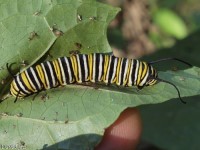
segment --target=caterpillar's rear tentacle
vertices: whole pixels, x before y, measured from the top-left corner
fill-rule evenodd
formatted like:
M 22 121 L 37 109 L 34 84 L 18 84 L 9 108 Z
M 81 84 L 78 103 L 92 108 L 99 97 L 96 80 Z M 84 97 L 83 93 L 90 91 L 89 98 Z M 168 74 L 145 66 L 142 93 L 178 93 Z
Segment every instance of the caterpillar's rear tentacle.
M 16 64 L 14 63 L 13 63 L 9 65 L 9 63 L 6 63 L 6 67 L 10 75 L 14 78 L 15 78 L 15 76 L 12 72 L 10 68 L 13 64 Z

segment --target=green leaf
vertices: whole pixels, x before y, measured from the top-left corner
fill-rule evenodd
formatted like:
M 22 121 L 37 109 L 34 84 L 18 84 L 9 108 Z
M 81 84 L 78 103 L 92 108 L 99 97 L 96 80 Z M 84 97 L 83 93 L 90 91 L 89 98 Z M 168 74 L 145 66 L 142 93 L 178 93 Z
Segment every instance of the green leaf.
M 143 122 L 143 134 L 142 139 L 155 145 L 162 149 L 179 150 L 198 149 L 200 148 L 199 143 L 199 123 L 200 125 L 199 118 L 199 113 L 200 108 L 199 98 L 200 98 L 199 94 L 197 96 L 193 96 L 185 97 L 184 98 L 187 102 L 186 106 L 182 104 L 176 99 L 161 104 L 155 105 L 148 105 L 139 107 L 141 114 Z M 156 53 L 152 56 L 148 57 L 148 61 L 157 60 L 161 58 L 174 57 L 179 58 L 188 62 L 193 65 L 200 66 L 199 55 L 200 55 L 199 50 L 199 44 L 200 30 L 198 30 L 188 36 L 184 39 L 177 42 L 173 47 L 161 50 Z M 175 66 L 179 69 L 183 69 L 183 65 L 179 62 L 171 61 L 170 63 L 168 62 L 159 63 L 154 67 L 160 70 L 166 70 L 170 68 Z M 188 87 L 188 90 L 199 89 L 198 85 L 195 81 L 191 81 L 190 84 L 194 84 L 194 88 Z M 187 88 L 188 83 L 184 84 Z
M 168 9 L 158 9 L 153 16 L 153 19 L 155 23 L 159 26 L 161 30 L 171 36 L 173 36 L 178 39 L 181 39 L 187 36 L 187 28 L 183 20 L 176 14 L 172 11 Z
M 47 13 L 51 9 L 52 5 L 51 1 L 45 1 L 36 0 L 32 2 L 31 0 L 21 0 L 19 1 L 15 0 L 11 0 L 3 1 L 5 0 L 0 0 L 0 5 L 1 3 L 0 10 L 0 46 L 1 44 L 0 51 L 1 55 L 0 64 L 1 69 L 0 76 L 0 81 L 4 80 L 8 82 L 8 72 L 6 68 L 6 63 L 17 63 L 17 65 L 13 65 L 13 69 L 16 71 L 17 66 L 20 66 L 20 62 L 24 60 L 28 61 L 29 64 L 31 64 L 39 59 L 49 49 L 56 39 L 56 36 L 49 30 L 50 26 L 45 20 L 44 18 Z M 4 85 L 0 84 L 1 93 L 2 93 Z M 37 32 L 38 36 L 31 35 L 32 32 Z M 34 15 L 38 13 L 38 15 Z
M 77 49 L 83 53 L 100 52 L 110 52 L 111 50 L 107 40 L 106 33 L 107 27 L 109 23 L 114 17 L 120 9 L 116 8 L 90 0 L 39 0 L 8 0 L 6 1 L 0 0 L 0 51 L 2 58 L 0 61 L 0 81 L 6 83 L 0 85 L 0 94 L 5 93 L 9 84 L 8 70 L 6 68 L 6 63 L 17 63 L 12 66 L 12 73 L 18 72 L 18 68 L 26 69 L 19 65 L 23 60 L 27 61 L 29 66 L 33 64 L 45 56 L 46 53 L 54 57 L 46 59 L 52 59 L 61 56 L 68 56 L 70 51 Z M 82 100 L 81 95 L 88 89 L 75 86 L 67 88 L 52 90 L 48 92 L 50 99 L 46 102 L 42 101 L 40 97 L 43 93 L 38 96 L 35 101 L 32 101 L 33 97 L 28 97 L 26 102 L 22 100 L 15 104 L 13 102 L 13 98 L 8 99 L 1 104 L 2 112 L 0 120 L 0 131 L 1 135 L 0 142 L 4 147 L 15 146 L 19 148 L 24 145 L 29 149 L 43 148 L 48 147 L 52 149 L 56 147 L 64 149 L 87 149 L 94 146 L 102 133 L 102 128 L 110 117 L 110 108 L 105 108 L 98 106 L 96 110 L 105 109 L 105 118 L 102 114 L 91 116 L 87 116 L 93 111 L 95 111 L 95 107 L 86 112 Z M 89 95 L 85 95 L 84 99 L 88 100 L 88 96 L 92 95 L 90 90 Z M 80 43 L 82 48 L 78 49 L 76 43 Z M 90 101 L 86 101 L 87 107 L 91 106 Z M 97 99 L 95 94 L 92 99 Z M 93 135 L 90 133 L 99 133 Z M 97 115 L 100 120 L 96 119 Z M 64 95 L 60 97 L 63 93 Z M 68 99 L 73 101 L 68 101 Z M 55 146 L 51 144 L 56 144 Z
M 77 14 L 75 14 L 81 16 L 81 20 L 78 20 L 78 24 L 72 28 L 66 31 L 65 27 L 64 27 L 66 23 L 64 22 L 70 22 L 68 21 L 72 19 L 65 19 L 65 21 L 63 17 L 63 21 L 58 24 L 58 22 L 61 20 L 56 18 L 59 18 L 60 14 L 56 15 L 55 15 L 54 11 L 62 9 L 62 7 L 66 7 L 63 5 L 56 8 L 51 12 L 49 13 L 50 17 L 48 16 L 47 15 L 47 19 L 51 18 L 51 14 L 54 14 L 54 18 L 55 19 L 51 20 L 51 24 L 56 22 L 57 26 L 65 33 L 64 35 L 59 37 L 56 42 L 51 48 L 49 52 L 54 58 L 57 58 L 63 56 L 68 56 L 71 50 L 77 50 L 81 52 L 81 53 L 102 52 L 111 52 L 111 49 L 108 43 L 107 38 L 107 27 L 109 23 L 113 18 L 119 10 L 118 8 L 114 8 L 110 6 L 98 3 L 92 1 L 89 3 L 84 3 L 80 6 L 77 9 Z M 77 43 L 81 45 L 80 49 L 76 45 Z M 79 19 L 75 16 L 74 17 L 75 19 Z
M 162 149 L 177 150 L 200 149 L 199 140 L 199 133 L 200 135 L 199 129 L 200 123 L 199 119 L 200 101 L 199 102 L 200 97 L 199 95 L 197 96 L 190 97 L 184 98 L 189 102 L 185 105 L 180 104 L 177 100 L 169 101 L 168 102 L 157 105 L 148 105 L 139 107 L 141 114 L 143 122 L 143 134 L 142 139 L 153 144 Z M 198 88 L 200 87 L 195 87 Z
M 0 0 L 1 5 L 0 10 L 0 51 L 1 55 L 0 66 L 0 81 L 9 82 L 8 74 L 9 74 L 6 68 L 6 63 L 10 64 L 15 63 L 12 67 L 13 74 L 19 72 L 19 68 L 24 69 L 20 64 L 25 60 L 30 65 L 36 62 L 47 53 L 54 58 L 62 56 L 68 56 L 70 51 L 77 49 L 76 43 L 79 43 L 83 46 L 79 49 L 82 53 L 101 52 L 110 52 L 111 50 L 106 37 L 107 26 L 120 9 L 116 8 L 90 0 L 43 0 L 45 1 L 37 0 L 32 1 L 30 0 L 6 0 L 8 1 Z M 2 95 L 8 90 L 7 86 L 0 84 L 0 88 L 1 90 L 0 95 Z M 38 33 L 34 36 L 33 32 Z M 51 57 L 46 59 L 52 59 Z M 49 50 L 51 46 L 51 50 Z
M 73 85 L 69 85 L 65 87 L 49 90 L 45 92 L 41 92 L 32 102 L 33 96 L 28 97 L 24 100 L 18 100 L 17 103 L 13 103 L 14 98 L 10 98 L 4 101 L 0 106 L 0 111 L 2 115 L 0 123 L 1 128 L 0 129 L 4 134 L 0 137 L 0 141 L 3 141 L 4 144 L 16 144 L 23 140 L 26 144 L 27 148 L 32 149 L 40 148 L 44 145 L 56 148 L 61 148 L 66 147 L 70 149 L 85 149 L 93 147 L 98 143 L 102 134 L 103 134 L 104 128 L 108 127 L 117 117 L 121 111 L 128 107 L 132 107 L 144 104 L 160 103 L 178 97 L 176 90 L 172 86 L 165 83 L 158 83 L 156 86 L 146 87 L 143 90 L 138 92 L 135 88 L 126 88 L 111 86 L 111 87 L 98 85 L 99 89 L 88 87 Z M 173 72 L 171 71 L 158 73 L 160 77 L 174 83 L 180 90 L 182 98 L 200 94 L 198 87 L 200 86 L 200 68 L 195 67 L 182 71 Z M 41 98 L 46 92 L 50 99 Z M 176 100 L 180 103 L 178 99 Z
M 24 146 L 28 149 L 40 149 L 44 148 L 55 149 L 91 149 L 98 143 L 105 128 L 111 124 L 117 117 L 121 111 L 128 107 L 152 103 L 160 103 L 173 98 L 177 98 L 177 93 L 173 87 L 164 83 L 160 83 L 151 87 L 147 87 L 143 90 L 138 92 L 136 88 L 125 88 L 113 86 L 97 85 L 98 89 L 92 87 L 76 85 L 69 85 L 65 87 L 50 90 L 40 93 L 33 102 L 34 96 L 27 97 L 25 100 L 18 100 L 17 103 L 13 103 L 15 98 L 11 97 L 2 102 L 0 106 L 1 117 L 0 122 L 0 144 L 7 146 Z M 47 52 L 54 58 L 43 58 L 48 60 L 62 56 L 67 56 L 71 50 L 78 50 L 83 53 L 100 52 L 107 52 L 111 50 L 106 38 L 106 29 L 109 22 L 120 9 L 115 8 L 89 0 L 76 1 L 72 0 L 42 0 L 44 1 L 10 0 L 5 1 L 0 0 L 0 19 L 1 25 L 0 27 L 1 47 L 0 51 L 3 57 L 0 61 L 0 65 L 5 68 L 1 70 L 0 78 L 3 79 L 9 75 L 5 67 L 6 63 L 18 62 L 16 66 L 13 66 L 14 71 L 22 60 L 28 60 L 30 65 L 37 61 Z M 184 71 L 170 72 L 160 72 L 159 76 L 176 84 L 180 90 L 183 97 L 188 96 L 198 95 L 200 91 L 195 87 L 200 85 L 199 78 L 200 69 L 195 67 Z M 33 31 L 37 32 L 38 36 L 32 38 L 29 34 Z M 77 48 L 76 42 L 81 44 L 81 48 Z M 4 89 L 4 85 L 0 85 L 1 93 Z

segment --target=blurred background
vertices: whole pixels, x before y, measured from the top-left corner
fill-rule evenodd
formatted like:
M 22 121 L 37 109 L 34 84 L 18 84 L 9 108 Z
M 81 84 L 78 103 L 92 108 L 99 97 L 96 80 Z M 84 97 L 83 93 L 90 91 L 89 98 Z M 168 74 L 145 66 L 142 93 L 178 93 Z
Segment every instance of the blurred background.
M 195 66 L 200 66 L 200 5 L 199 0 L 130 0 L 100 0 L 98 1 L 122 8 L 122 10 L 115 19 L 111 23 L 108 30 L 108 39 L 114 51 L 115 55 L 139 59 L 150 60 L 155 60 L 167 57 L 177 57 L 189 62 Z M 188 101 L 187 105 L 180 104 L 178 100 L 171 100 L 161 104 L 141 106 L 139 108 L 142 116 L 143 124 L 143 131 L 142 140 L 138 150 L 148 149 L 157 150 L 155 149 L 184 150 L 192 149 L 193 150 L 200 149 L 199 138 L 200 140 L 200 123 L 199 119 L 200 109 L 200 96 L 195 96 L 193 97 L 184 97 L 185 100 Z M 177 64 L 179 63 L 171 62 L 169 63 L 164 63 L 154 66 L 159 70 L 171 70 L 184 69 Z
M 115 6 L 122 8 L 122 11 L 118 15 L 114 21 L 110 24 L 108 31 L 108 35 L 109 41 L 113 48 L 121 51 L 130 57 L 140 58 L 141 57 L 150 54 L 155 51 L 160 49 L 172 47 L 176 42 L 185 38 L 199 29 L 200 25 L 200 5 L 198 0 L 150 0 L 152 1 L 144 0 L 99 0 L 102 2 Z

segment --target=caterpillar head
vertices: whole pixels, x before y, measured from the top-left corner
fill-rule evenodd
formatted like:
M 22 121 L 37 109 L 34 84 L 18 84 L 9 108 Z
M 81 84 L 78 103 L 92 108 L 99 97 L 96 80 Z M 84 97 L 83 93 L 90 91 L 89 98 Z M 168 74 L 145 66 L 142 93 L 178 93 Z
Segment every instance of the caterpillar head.
M 150 65 L 149 66 L 149 72 L 148 72 L 146 80 L 141 81 L 143 82 L 142 86 L 140 82 L 140 85 L 137 87 L 140 89 L 141 89 L 145 86 L 150 86 L 156 84 L 158 82 L 164 82 L 173 86 L 175 86 L 173 87 L 177 90 L 179 98 L 181 101 L 181 102 L 185 104 L 186 102 L 182 100 L 181 95 L 180 97 L 180 93 L 177 87 L 172 83 L 168 81 L 158 78 L 158 75 L 156 70 Z
M 143 68 L 145 69 L 141 71 L 143 75 L 144 73 L 145 75 L 146 76 L 141 76 L 139 84 L 137 85 L 138 89 L 141 89 L 145 86 L 150 86 L 156 84 L 157 80 L 156 79 L 158 76 L 157 71 L 150 65 L 145 62 L 141 62 L 144 64 L 149 67 L 145 68 L 147 69 Z
M 154 66 L 149 65 L 149 72 L 146 83 L 145 84 L 146 86 L 150 86 L 156 84 L 157 80 L 155 78 L 159 77 L 158 76 L 158 75 L 157 71 L 152 67 Z
M 166 80 L 165 80 L 158 78 L 158 76 L 157 71 L 153 68 L 151 64 L 153 64 L 163 61 L 171 60 L 175 60 L 183 63 L 191 67 L 192 65 L 189 63 L 184 61 L 177 58 L 163 58 L 165 59 L 156 60 L 158 61 L 153 61 L 148 63 L 149 65 L 149 73 L 146 81 L 145 84 L 147 86 L 156 84 L 156 82 L 162 82 L 172 85 L 176 90 L 178 94 L 179 98 L 182 103 L 186 104 L 186 102 L 181 99 L 183 98 L 181 98 L 179 89 L 172 83 Z

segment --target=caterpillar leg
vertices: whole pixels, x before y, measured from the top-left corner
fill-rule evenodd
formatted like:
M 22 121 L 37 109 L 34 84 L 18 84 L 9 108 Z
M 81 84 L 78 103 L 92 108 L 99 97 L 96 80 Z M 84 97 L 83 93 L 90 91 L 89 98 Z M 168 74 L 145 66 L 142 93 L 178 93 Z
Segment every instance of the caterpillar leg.
M 39 90 L 38 93 L 37 91 L 33 97 L 32 101 L 34 101 L 36 97 L 37 97 L 40 92 Z
M 145 86 L 137 86 L 137 92 L 140 92 L 144 87 Z
M 34 101 L 36 97 L 37 97 L 40 92 L 45 90 L 44 86 L 39 92 L 38 90 L 35 94 L 34 92 L 35 96 L 34 94 L 32 101 Z
M 138 90 L 142 90 L 144 87 L 145 86 L 137 86 Z
M 19 90 L 18 92 L 14 102 L 15 104 L 17 102 L 20 92 Z

